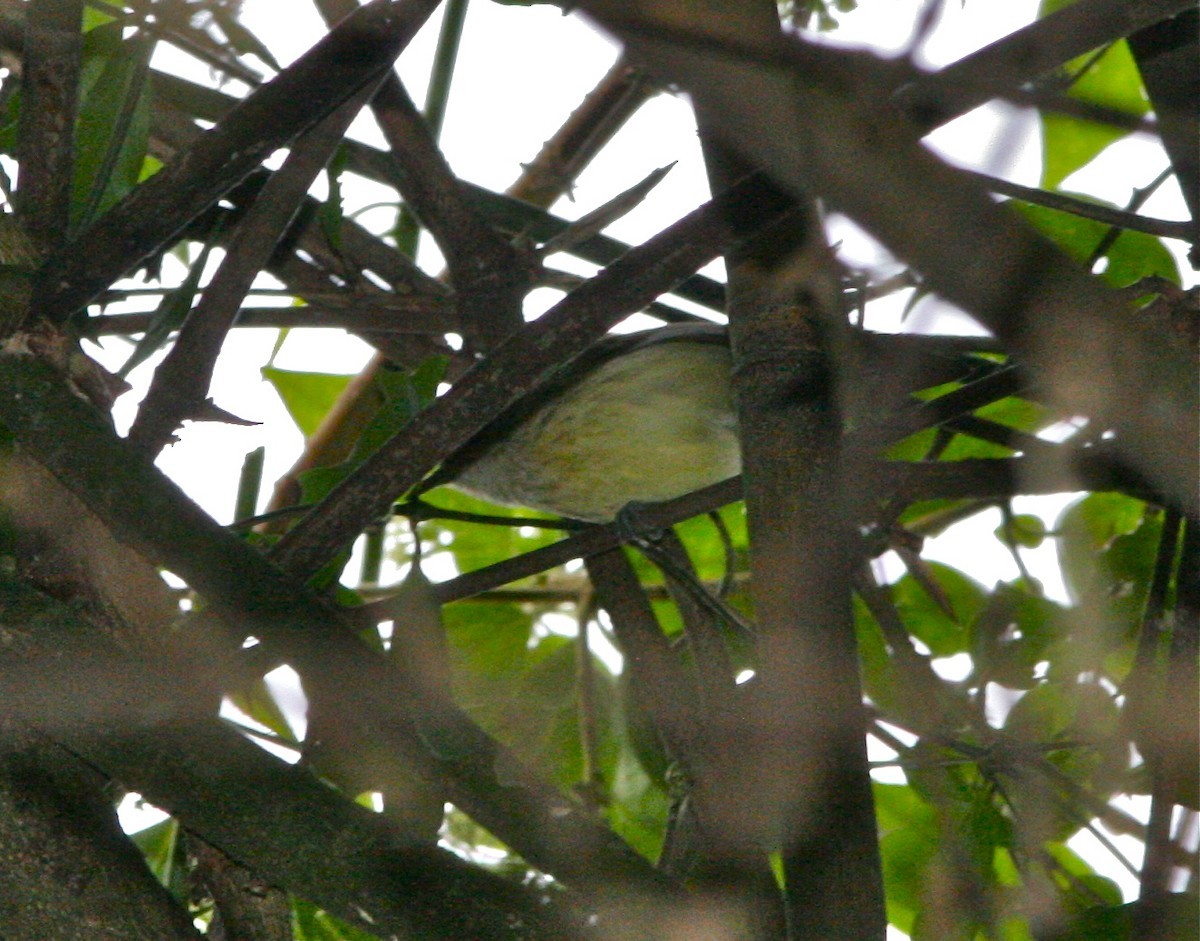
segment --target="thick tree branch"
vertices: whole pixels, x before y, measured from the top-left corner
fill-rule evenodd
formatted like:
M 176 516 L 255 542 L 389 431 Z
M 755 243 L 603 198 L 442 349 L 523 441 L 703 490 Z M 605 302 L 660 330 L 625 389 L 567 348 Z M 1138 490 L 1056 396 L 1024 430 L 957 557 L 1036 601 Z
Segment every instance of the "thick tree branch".
M 73 175 L 74 139 L 82 44 L 82 0 L 35 0 L 26 6 L 22 87 L 23 100 L 17 146 L 19 165 L 17 207 L 25 230 L 43 252 L 56 251 L 67 238 Z
M 184 906 L 171 897 L 154 878 L 140 853 L 121 831 L 107 788 L 109 781 L 78 757 L 18 723 L 18 714 L 28 715 L 29 702 L 41 702 L 42 690 L 31 690 L 31 698 L 13 710 L 6 688 L 0 695 L 5 707 L 0 725 L 0 866 L 5 881 L 0 891 L 0 935 L 8 941 L 39 941 L 50 937 L 62 941 L 87 941 L 96 937 L 98 924 L 110 934 L 135 941 L 200 941 Z M 28 622 L 12 620 L 0 611 L 6 635 L 28 636 Z M 14 666 L 14 644 L 5 643 L 4 679 Z
M 1029 83 L 1072 59 L 1192 8 L 1191 0 L 1084 0 L 1064 7 L 931 74 L 918 78 L 895 91 L 896 101 L 925 133 L 1011 90 Z
M 378 742 L 394 760 L 445 790 L 447 797 L 520 853 L 525 859 L 569 884 L 594 887 L 621 880 L 655 898 L 674 890 L 598 820 L 524 769 L 518 760 L 463 715 L 454 713 L 454 754 L 434 756 L 414 726 L 423 706 L 418 692 L 397 669 L 363 644 L 340 617 L 312 593 L 236 537 L 225 532 L 140 455 L 114 434 L 96 411 L 66 388 L 57 375 L 26 354 L 0 356 L 0 416 L 25 450 L 79 497 L 122 542 L 183 578 L 235 632 L 212 638 L 194 629 L 179 640 L 196 646 L 191 664 L 202 688 L 238 688 L 246 678 L 239 654 L 242 637 L 253 632 L 337 710 L 333 718 L 368 741 Z
M 108 775 L 174 814 L 184 825 L 274 885 L 283 886 L 357 926 L 382 937 L 483 938 L 498 940 L 574 937 L 579 926 L 561 919 L 564 909 L 431 845 L 416 845 L 387 822 L 334 792 L 302 768 L 276 759 L 215 718 L 180 711 L 179 689 L 189 685 L 189 678 L 164 674 L 160 664 L 121 651 L 68 607 L 7 578 L 0 585 L 0 620 L 9 639 L 0 668 L 0 703 L 6 718 L 22 720 L 46 732 Z M 145 920 L 146 938 L 183 937 Z M 124 850 L 149 883 L 153 881 L 130 843 Z M 96 875 L 107 871 L 97 863 L 89 867 L 87 883 L 99 889 Z M 514 921 L 525 931 L 513 933 Z

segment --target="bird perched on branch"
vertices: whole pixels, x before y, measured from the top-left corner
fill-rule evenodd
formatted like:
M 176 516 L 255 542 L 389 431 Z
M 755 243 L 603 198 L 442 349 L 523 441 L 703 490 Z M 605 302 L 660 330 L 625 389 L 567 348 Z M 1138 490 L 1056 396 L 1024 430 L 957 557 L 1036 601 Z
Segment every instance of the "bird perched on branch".
M 656 502 L 670 499 L 738 474 L 742 468 L 731 385 L 731 358 L 726 330 L 717 324 L 688 322 L 635 333 L 607 336 L 489 425 L 423 484 L 422 492 L 444 482 L 492 502 L 535 509 L 583 521 L 610 522 L 630 502 Z

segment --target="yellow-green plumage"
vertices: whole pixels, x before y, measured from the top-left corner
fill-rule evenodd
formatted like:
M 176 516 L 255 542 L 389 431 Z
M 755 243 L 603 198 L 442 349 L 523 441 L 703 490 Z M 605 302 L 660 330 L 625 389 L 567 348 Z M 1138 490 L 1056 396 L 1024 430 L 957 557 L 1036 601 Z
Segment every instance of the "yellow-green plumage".
M 668 339 L 649 343 L 605 361 L 510 428 L 504 428 L 496 444 L 456 475 L 455 486 L 489 500 L 591 521 L 610 521 L 626 503 L 667 500 L 739 473 L 740 455 L 730 379 L 731 361 L 727 344 L 712 341 L 711 331 L 701 340 L 667 328 Z

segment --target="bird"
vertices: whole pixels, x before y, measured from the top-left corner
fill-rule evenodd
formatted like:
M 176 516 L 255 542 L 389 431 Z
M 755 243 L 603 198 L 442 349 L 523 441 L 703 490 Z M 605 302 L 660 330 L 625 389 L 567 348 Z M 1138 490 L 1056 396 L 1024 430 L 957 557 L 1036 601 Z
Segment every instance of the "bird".
M 426 480 L 420 494 L 443 483 L 492 503 L 530 509 L 582 522 L 609 523 L 627 506 L 668 500 L 737 475 L 742 470 L 737 421 L 732 389 L 732 364 L 727 332 L 720 324 L 698 321 L 677 323 L 638 332 L 607 335 L 545 383 L 486 426 Z

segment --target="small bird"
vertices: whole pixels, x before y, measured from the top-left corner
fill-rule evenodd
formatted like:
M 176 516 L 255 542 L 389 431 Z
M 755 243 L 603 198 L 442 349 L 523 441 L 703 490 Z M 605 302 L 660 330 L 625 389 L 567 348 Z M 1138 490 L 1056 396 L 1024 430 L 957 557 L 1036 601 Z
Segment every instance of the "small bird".
M 628 503 L 664 501 L 739 474 L 742 466 L 731 384 L 731 357 L 726 329 L 714 323 L 688 322 L 630 334 L 608 335 L 571 363 L 562 372 L 493 421 L 427 480 L 421 490 L 445 483 L 491 502 L 533 509 L 587 522 L 610 522 Z

